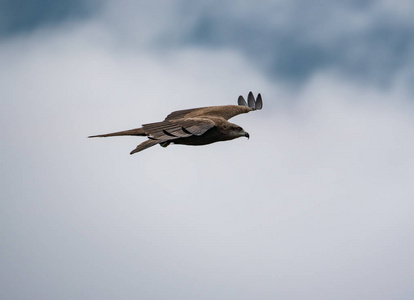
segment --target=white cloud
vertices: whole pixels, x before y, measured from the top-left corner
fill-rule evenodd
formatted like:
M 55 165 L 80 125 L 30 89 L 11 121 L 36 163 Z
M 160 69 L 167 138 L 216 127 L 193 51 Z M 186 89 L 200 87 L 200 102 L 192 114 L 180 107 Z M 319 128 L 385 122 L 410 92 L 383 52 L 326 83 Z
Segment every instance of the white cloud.
M 292 91 L 263 76 L 254 64 L 237 51 L 190 48 L 168 51 L 156 49 L 142 41 L 127 45 L 99 20 L 38 32 L 32 36 L 7 41 L 0 47 L 1 133 L 1 152 L 3 159 L 1 187 L 5 194 L 0 221 L 1 249 L 1 290 L 5 298 L 148 299 L 249 299 L 253 298 L 314 299 L 367 299 L 412 298 L 413 259 L 412 218 L 414 190 L 412 184 L 414 166 L 413 111 L 409 92 L 397 84 L 387 91 L 362 86 L 333 73 L 318 73 L 300 91 Z M 143 139 L 123 138 L 88 140 L 87 135 L 138 127 L 143 123 L 160 120 L 172 110 L 196 106 L 235 103 L 239 94 L 246 94 L 250 90 L 263 93 L 264 110 L 235 118 L 251 135 L 250 140 L 243 139 L 201 147 L 170 146 L 166 149 L 155 147 L 133 156 L 127 154 Z

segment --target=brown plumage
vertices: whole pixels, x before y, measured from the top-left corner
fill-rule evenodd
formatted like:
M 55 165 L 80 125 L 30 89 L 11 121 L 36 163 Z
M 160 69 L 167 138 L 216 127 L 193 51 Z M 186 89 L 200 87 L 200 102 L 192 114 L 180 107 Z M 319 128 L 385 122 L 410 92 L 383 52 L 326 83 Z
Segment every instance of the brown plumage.
M 241 96 L 239 96 L 238 105 L 232 105 L 216 106 L 188 109 L 173 112 L 166 117 L 164 121 L 155 123 L 145 124 L 140 128 L 100 135 L 89 136 L 89 138 L 96 137 L 105 137 L 131 135 L 132 136 L 147 136 L 148 140 L 138 145 L 130 154 L 141 151 L 157 144 L 166 147 L 171 143 L 189 145 L 203 145 L 210 144 L 215 142 L 231 140 L 239 137 L 244 136 L 249 138 L 249 134 L 237 125 L 227 121 L 238 114 L 247 113 L 254 110 L 259 110 L 263 107 L 262 100 L 260 93 L 255 100 L 251 91 L 248 96 L 248 102 Z

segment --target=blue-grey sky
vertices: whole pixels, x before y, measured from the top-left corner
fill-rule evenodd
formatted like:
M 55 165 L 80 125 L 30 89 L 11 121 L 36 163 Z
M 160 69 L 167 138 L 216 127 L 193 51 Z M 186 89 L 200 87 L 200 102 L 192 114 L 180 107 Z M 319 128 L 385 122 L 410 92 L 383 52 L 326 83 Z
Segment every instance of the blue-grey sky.
M 138 23 L 150 31 L 155 27 L 159 27 L 151 37 L 165 48 L 188 46 L 225 49 L 236 49 L 259 65 L 268 76 L 274 76 L 279 80 L 301 82 L 320 70 L 336 70 L 367 84 L 389 85 L 406 64 L 413 61 L 414 23 L 412 19 L 413 8 L 410 2 L 402 0 L 398 2 L 358 0 L 336 1 L 317 0 L 308 2 L 298 1 L 265 1 L 259 5 L 251 1 L 182 1 L 169 2 L 163 1 L 152 5 L 139 3 L 130 10 L 131 3 L 124 1 L 125 5 L 112 5 L 108 14 L 112 16 L 110 23 L 114 27 L 122 30 L 121 34 L 135 35 L 133 26 Z M 69 20 L 84 20 L 98 15 L 107 2 L 89 0 L 65 1 L 36 0 L 31 2 L 23 1 L 2 1 L 2 36 L 32 31 L 43 26 L 55 26 Z M 166 6 L 170 7 L 165 11 L 159 12 Z M 175 22 L 174 26 L 169 26 L 170 21 Z M 139 32 L 143 28 L 135 28 Z
M 0 186 L 0 299 L 412 299 L 414 295 L 414 186 L 414 127 L 413 80 L 414 4 L 410 1 L 240 1 L 91 1 L 34 1 L 27 3 L 20 1 L 0 1 L 0 151 L 2 163 Z M 89 140 L 88 135 L 134 128 L 146 123 L 162 120 L 171 111 L 190 107 L 236 103 L 239 94 L 246 95 L 251 90 L 264 96 L 264 110 L 233 118 L 250 133 L 251 138 L 201 147 L 155 147 L 134 155 L 128 154 L 142 139 L 131 137 Z

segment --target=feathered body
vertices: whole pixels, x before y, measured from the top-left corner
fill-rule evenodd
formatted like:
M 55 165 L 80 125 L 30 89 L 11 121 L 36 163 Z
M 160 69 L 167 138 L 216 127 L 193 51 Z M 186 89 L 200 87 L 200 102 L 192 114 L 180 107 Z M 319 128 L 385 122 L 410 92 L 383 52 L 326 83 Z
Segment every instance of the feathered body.
M 189 145 L 203 145 L 210 144 L 215 142 L 231 140 L 242 136 L 249 137 L 249 134 L 238 125 L 228 122 L 229 119 L 239 114 L 245 113 L 262 108 L 262 101 L 260 93 L 255 100 L 251 91 L 248 96 L 248 105 L 242 96 L 239 97 L 238 105 L 228 105 L 196 108 L 177 111 L 173 112 L 166 117 L 164 121 L 155 123 L 145 124 L 140 128 L 106 134 L 91 136 L 89 137 L 105 137 L 131 135 L 134 136 L 147 136 L 148 140 L 138 145 L 130 154 L 141 151 L 157 144 L 166 147 L 171 143 Z

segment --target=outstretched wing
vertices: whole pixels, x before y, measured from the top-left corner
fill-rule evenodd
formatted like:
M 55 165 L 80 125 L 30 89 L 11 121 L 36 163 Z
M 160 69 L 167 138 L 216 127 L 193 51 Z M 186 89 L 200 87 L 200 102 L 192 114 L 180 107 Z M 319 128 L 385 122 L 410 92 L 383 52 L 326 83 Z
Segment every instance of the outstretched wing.
M 166 141 L 186 137 L 193 135 L 199 136 L 203 134 L 208 130 L 215 126 L 214 121 L 206 118 L 185 118 L 187 119 L 169 120 L 165 120 L 161 122 L 146 124 L 143 125 L 143 129 L 150 139 Z
M 186 118 L 219 117 L 224 118 L 226 121 L 235 116 L 243 113 L 247 113 L 254 110 L 259 110 L 263 107 L 261 95 L 259 93 L 255 101 L 252 91 L 248 95 L 248 104 L 243 97 L 244 96 L 239 96 L 238 101 L 238 105 L 232 105 L 216 106 L 196 108 L 191 109 L 181 110 L 173 112 L 166 117 L 165 121 L 181 119 Z
M 120 136 L 124 136 L 128 135 L 133 136 L 144 136 L 146 135 L 142 128 L 138 128 L 134 129 L 122 131 L 112 133 L 104 134 L 90 136 L 87 138 L 101 137 L 105 137 Z
M 203 134 L 210 129 L 215 126 L 215 123 L 211 120 L 203 118 L 186 118 L 188 119 L 169 120 L 165 120 L 161 122 L 146 124 L 144 124 L 142 128 L 146 135 L 150 139 L 138 145 L 130 154 L 136 153 L 158 144 L 164 145 L 165 144 L 169 145 L 169 142 L 179 138 L 189 137 L 193 135 L 199 136 Z
M 169 114 L 165 119 L 165 121 L 171 120 L 175 120 L 184 118 L 191 113 L 193 114 L 197 114 L 197 112 L 201 112 L 205 110 L 205 109 L 209 107 L 199 107 L 201 108 L 196 108 L 181 110 L 175 111 Z

